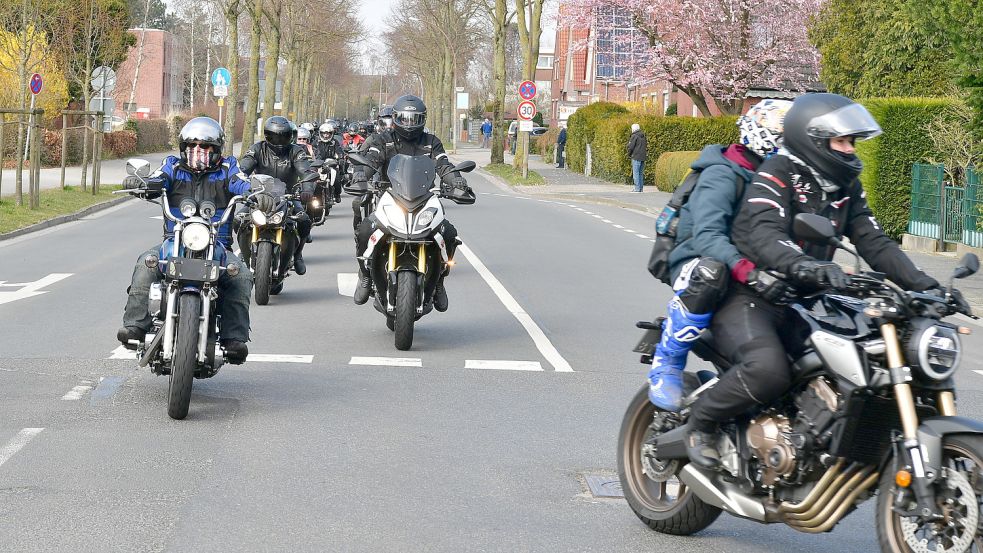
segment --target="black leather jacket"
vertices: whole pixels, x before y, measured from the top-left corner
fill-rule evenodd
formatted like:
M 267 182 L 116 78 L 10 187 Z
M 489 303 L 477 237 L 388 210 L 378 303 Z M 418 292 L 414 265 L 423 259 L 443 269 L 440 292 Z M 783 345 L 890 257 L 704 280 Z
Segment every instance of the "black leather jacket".
M 300 188 L 299 192 L 314 192 L 315 186 L 316 172 L 310 166 L 312 159 L 304 147 L 296 145 L 292 145 L 287 155 L 281 158 L 275 152 L 264 140 L 253 145 L 239 160 L 239 166 L 242 172 L 248 175 L 257 174 L 269 175 L 282 181 L 286 184 L 288 193 L 297 193 L 298 183 Z
M 319 159 L 324 160 L 330 158 L 338 158 L 342 156 L 343 150 L 340 141 L 335 135 L 329 140 L 318 140 L 315 147 L 315 156 Z
M 437 173 L 441 178 L 443 182 L 451 183 L 453 178 L 460 177 L 460 172 L 449 171 L 454 166 L 450 161 L 440 140 L 434 135 L 423 132 L 417 141 L 406 141 L 400 138 L 392 129 L 372 135 L 361 147 L 359 153 L 381 169 L 381 180 L 388 181 L 386 171 L 389 160 L 397 154 L 413 156 L 427 155 L 433 159 L 435 164 Z M 375 170 L 362 166 L 361 171 L 361 179 L 368 181 L 375 175 Z M 356 181 L 360 176 L 356 175 Z

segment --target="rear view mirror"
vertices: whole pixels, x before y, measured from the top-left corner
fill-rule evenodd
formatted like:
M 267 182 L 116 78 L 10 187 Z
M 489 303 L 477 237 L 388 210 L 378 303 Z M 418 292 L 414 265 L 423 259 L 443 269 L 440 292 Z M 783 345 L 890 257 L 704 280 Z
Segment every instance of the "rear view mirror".
M 356 153 L 348 153 L 348 158 L 355 164 L 372 167 L 374 166 L 370 161 L 360 155 Z
M 453 171 L 462 172 L 470 172 L 476 168 L 476 163 L 473 161 L 465 161 L 454 167 Z
M 801 213 L 795 216 L 793 223 L 793 231 L 796 238 L 802 240 L 818 244 L 830 244 L 835 243 L 836 233 L 831 221 L 827 218 L 820 215 L 814 214 Z
M 962 259 L 958 267 L 954 271 L 953 278 L 960 279 L 965 278 L 974 274 L 979 271 L 980 264 L 979 259 L 974 253 L 967 253 Z
M 126 174 L 133 176 L 137 176 L 143 178 L 149 177 L 153 170 L 152 164 L 146 160 L 139 158 L 132 158 L 126 161 Z

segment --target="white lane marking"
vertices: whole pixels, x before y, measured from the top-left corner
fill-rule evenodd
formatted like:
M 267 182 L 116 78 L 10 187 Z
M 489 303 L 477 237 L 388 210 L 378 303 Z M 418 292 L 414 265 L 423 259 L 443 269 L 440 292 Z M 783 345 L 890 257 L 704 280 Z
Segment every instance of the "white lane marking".
M 313 355 L 277 354 L 266 354 L 254 353 L 247 356 L 246 361 L 259 362 L 284 363 L 301 363 L 310 364 L 313 360 Z M 114 349 L 108 359 L 121 359 L 125 360 L 137 358 L 136 352 L 125 348 L 121 345 Z
M 163 221 L 164 219 L 163 215 L 160 215 L 156 216 L 152 216 L 149 218 Z
M 403 358 L 381 357 L 351 357 L 349 364 L 354 365 L 383 366 L 414 367 L 422 367 L 422 359 L 416 358 Z
M 599 219 L 602 219 L 602 216 L 596 214 L 592 214 L 592 217 Z
M 358 280 L 357 273 L 338 273 L 337 278 L 337 282 L 339 294 L 344 296 L 353 297 L 357 286 Z
M 613 224 L 614 227 L 619 229 L 623 229 L 626 228 L 618 224 Z
M 614 223 L 610 220 L 606 219 L 602 219 L 602 222 L 610 224 Z
M 982 376 L 983 376 L 983 370 L 973 370 L 973 372 L 974 372 Z
M 465 369 L 479 369 L 502 370 L 525 371 L 543 371 L 541 364 L 539 362 L 529 361 L 488 360 L 487 360 L 466 360 L 465 365 Z
M 650 238 L 646 235 L 638 233 L 636 233 L 636 236 L 644 239 L 648 239 Z
M 77 401 L 90 390 L 92 389 L 92 386 L 84 385 L 79 385 L 81 386 L 76 386 L 71 390 L 61 397 L 61 400 L 72 401 Z
M 654 239 L 649 239 L 650 242 L 654 243 L 657 241 Z
M 0 304 L 3 304 L 40 295 L 49 292 L 41 289 L 49 285 L 56 283 L 73 275 L 73 273 L 52 273 L 34 282 L 18 283 L 8 283 L 5 281 L 0 281 L 0 288 L 20 288 L 15 291 L 0 291 Z
M 623 228 L 622 230 L 626 231 L 625 232 L 634 234 L 637 232 L 631 229 Z
M 522 308 L 508 291 L 488 269 L 467 245 L 463 244 L 458 247 L 458 251 L 462 252 L 468 260 L 490 287 L 503 304 L 523 326 L 534 342 L 538 350 L 554 368 L 558 372 L 574 372 L 571 366 L 562 356 L 540 328 L 534 321 Z
M 42 432 L 45 428 L 24 428 L 0 450 L 0 466 L 7 461 L 15 454 L 35 437 Z

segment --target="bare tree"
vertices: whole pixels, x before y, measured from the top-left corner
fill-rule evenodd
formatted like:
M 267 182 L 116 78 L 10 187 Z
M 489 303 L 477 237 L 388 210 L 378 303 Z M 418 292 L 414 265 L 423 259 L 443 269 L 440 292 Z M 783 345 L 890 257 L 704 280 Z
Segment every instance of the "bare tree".
M 227 106 L 224 124 L 225 134 L 228 138 L 224 150 L 224 154 L 231 154 L 234 148 L 238 98 L 239 98 L 239 17 L 243 9 L 243 0 L 224 0 L 222 5 L 224 13 L 228 39 L 227 52 L 228 59 L 227 63 L 231 78 L 228 87 L 228 95 L 225 100 Z M 246 139 L 244 134 L 243 140 L 245 144 Z
M 276 87 L 279 65 L 281 34 L 281 15 L 283 7 L 283 0 L 270 0 L 268 6 L 262 11 L 268 24 L 267 47 L 265 69 L 265 86 L 262 116 L 265 121 L 274 114 L 276 95 Z
M 244 119 L 243 142 L 239 156 L 244 155 L 254 140 L 257 131 L 256 118 L 258 109 L 259 93 L 259 62 L 262 36 L 263 14 L 263 0 L 244 0 L 246 10 L 249 14 L 252 24 L 250 43 L 250 55 L 248 75 L 249 84 L 247 93 Z

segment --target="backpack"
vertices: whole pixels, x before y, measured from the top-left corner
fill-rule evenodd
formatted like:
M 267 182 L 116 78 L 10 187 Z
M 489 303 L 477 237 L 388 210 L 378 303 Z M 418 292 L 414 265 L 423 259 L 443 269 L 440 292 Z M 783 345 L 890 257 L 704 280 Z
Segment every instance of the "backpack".
M 654 277 L 666 284 L 671 286 L 669 264 L 669 256 L 676 244 L 676 233 L 679 222 L 679 212 L 688 201 L 698 183 L 702 170 L 695 170 L 691 169 L 686 175 L 674 192 L 671 198 L 656 220 L 656 235 L 655 240 L 648 264 L 648 270 Z M 738 173 L 736 185 L 738 202 L 743 197 L 745 186 L 745 178 Z

